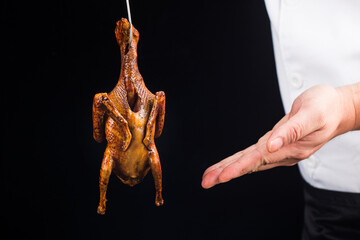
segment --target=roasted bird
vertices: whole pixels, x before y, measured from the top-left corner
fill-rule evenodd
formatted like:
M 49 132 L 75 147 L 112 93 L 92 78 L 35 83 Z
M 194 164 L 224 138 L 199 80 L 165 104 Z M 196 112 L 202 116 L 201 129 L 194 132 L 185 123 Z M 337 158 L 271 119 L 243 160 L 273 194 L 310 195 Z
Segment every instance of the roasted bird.
M 164 202 L 162 196 L 162 174 L 160 161 L 154 139 L 160 136 L 162 132 L 164 124 L 165 108 L 165 96 L 164 92 L 160 91 L 153 95 L 146 87 L 137 65 L 137 45 L 139 38 L 139 33 L 126 19 L 122 18 L 116 25 L 115 32 L 116 37 L 121 53 L 121 70 L 118 82 L 114 89 L 109 93 L 99 93 L 94 96 L 93 107 L 93 133 L 94 139 L 98 142 L 102 142 L 106 135 L 107 145 L 103 158 L 100 173 L 99 183 L 100 191 L 100 200 L 97 211 L 100 214 L 104 214 L 106 209 L 106 196 L 107 186 L 112 171 L 123 183 L 133 186 L 142 181 L 151 168 L 155 184 L 156 193 L 155 202 L 156 206 L 161 206 Z M 132 41 L 129 43 L 130 27 L 132 27 Z

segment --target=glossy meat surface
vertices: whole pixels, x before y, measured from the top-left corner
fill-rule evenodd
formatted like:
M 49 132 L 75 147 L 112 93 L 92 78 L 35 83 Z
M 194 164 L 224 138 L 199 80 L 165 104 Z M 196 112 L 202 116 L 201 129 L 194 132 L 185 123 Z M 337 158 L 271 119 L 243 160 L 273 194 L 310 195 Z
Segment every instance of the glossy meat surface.
M 121 73 L 117 84 L 113 90 L 109 93 L 99 93 L 95 95 L 93 105 L 93 133 L 95 141 L 102 142 L 106 137 L 107 145 L 104 155 L 100 172 L 99 184 L 100 190 L 100 200 L 98 208 L 98 214 L 104 214 L 106 207 L 106 191 L 110 176 L 112 172 L 124 183 L 133 186 L 143 180 L 147 173 L 151 170 L 154 180 L 156 192 L 155 203 L 158 207 L 163 204 L 162 193 L 162 175 L 160 162 L 154 139 L 160 136 L 164 125 L 165 107 L 165 95 L 162 91 L 152 94 L 146 87 L 138 68 L 137 61 L 137 45 L 139 38 L 139 32 L 132 26 L 133 37 L 130 45 L 129 43 L 130 25 L 128 21 L 124 18 L 117 22 L 115 33 L 117 41 L 120 47 L 121 55 Z

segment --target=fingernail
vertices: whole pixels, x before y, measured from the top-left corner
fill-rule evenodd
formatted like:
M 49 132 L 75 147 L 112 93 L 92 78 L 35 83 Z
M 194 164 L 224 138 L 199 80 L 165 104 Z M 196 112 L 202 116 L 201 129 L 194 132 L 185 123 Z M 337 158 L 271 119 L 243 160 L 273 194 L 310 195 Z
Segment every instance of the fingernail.
M 283 146 L 283 142 L 282 138 L 279 138 L 279 137 L 275 139 L 270 142 L 269 150 L 270 152 L 274 152 L 278 150 Z

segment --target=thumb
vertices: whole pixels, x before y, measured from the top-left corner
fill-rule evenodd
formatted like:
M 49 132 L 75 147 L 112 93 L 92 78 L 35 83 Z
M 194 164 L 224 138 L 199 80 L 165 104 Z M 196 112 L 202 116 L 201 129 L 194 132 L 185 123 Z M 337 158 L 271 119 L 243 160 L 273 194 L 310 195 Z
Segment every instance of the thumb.
M 274 130 L 267 142 L 267 148 L 270 153 L 278 151 L 282 147 L 295 142 L 306 136 L 319 128 L 318 121 L 314 121 L 314 115 L 308 111 L 301 110 L 291 117 L 283 124 Z

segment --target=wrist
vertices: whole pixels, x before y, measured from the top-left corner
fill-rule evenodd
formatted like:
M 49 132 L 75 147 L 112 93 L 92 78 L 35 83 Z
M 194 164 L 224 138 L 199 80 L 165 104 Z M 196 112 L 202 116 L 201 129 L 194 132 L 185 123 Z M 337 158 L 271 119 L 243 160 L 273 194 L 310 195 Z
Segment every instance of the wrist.
M 346 132 L 360 129 L 360 82 L 355 84 L 354 84 L 336 88 L 339 95 L 340 105 L 341 111 L 341 119 L 338 128 L 338 135 L 342 134 Z
M 360 130 L 360 82 L 357 83 L 352 85 L 351 84 L 352 88 L 353 102 L 355 114 L 355 125 L 353 130 Z

